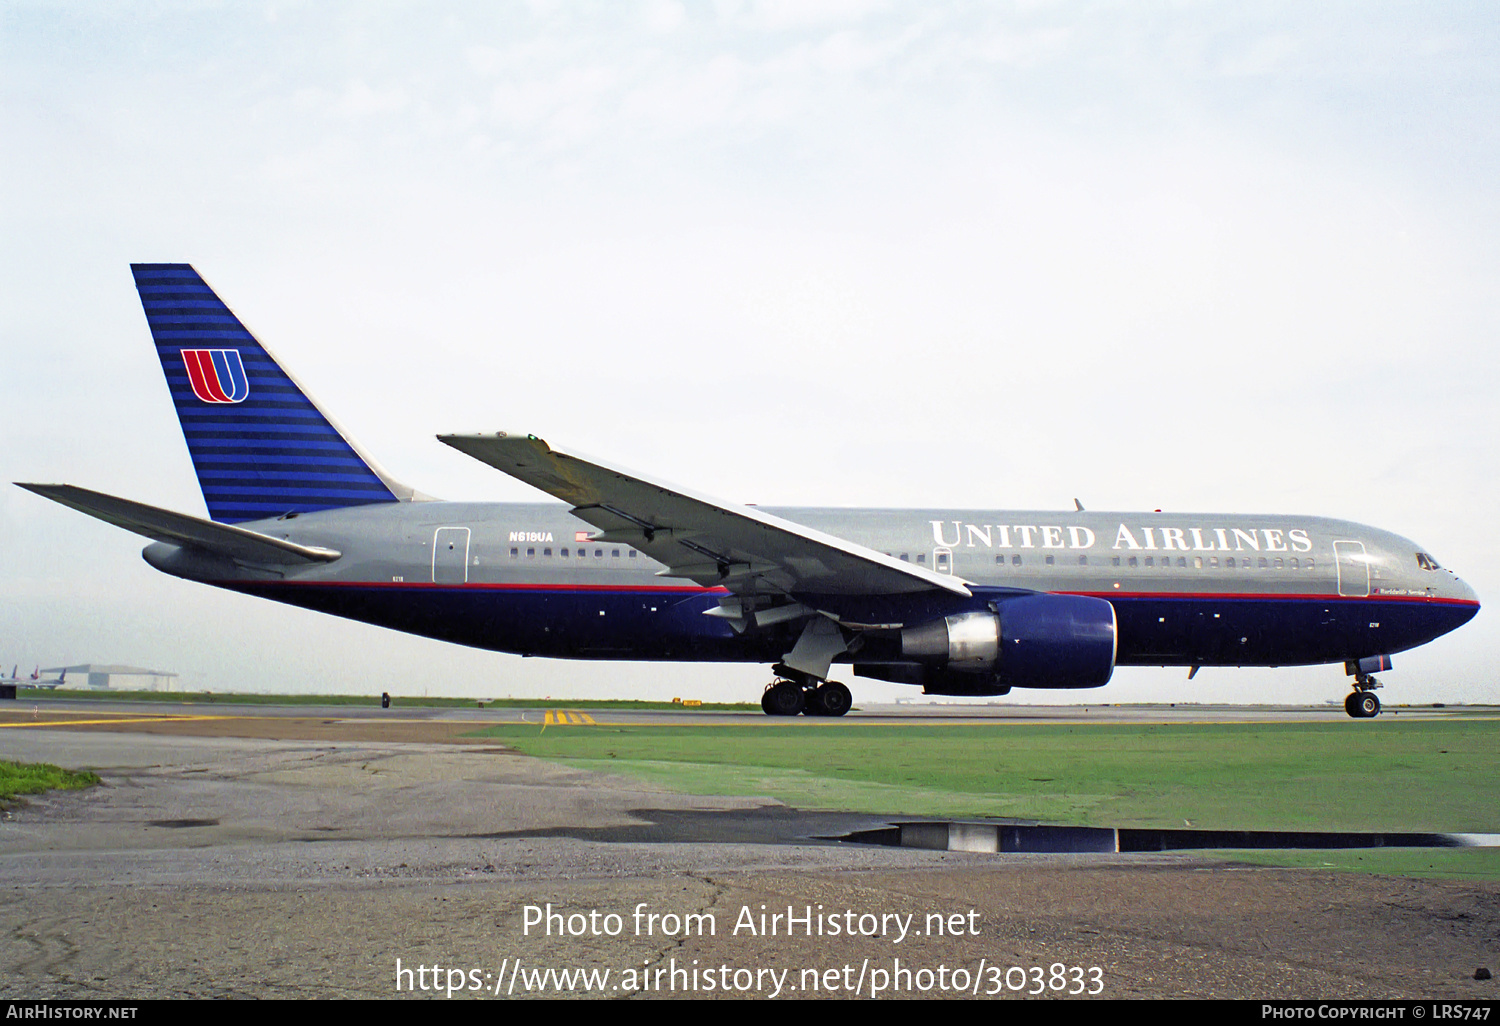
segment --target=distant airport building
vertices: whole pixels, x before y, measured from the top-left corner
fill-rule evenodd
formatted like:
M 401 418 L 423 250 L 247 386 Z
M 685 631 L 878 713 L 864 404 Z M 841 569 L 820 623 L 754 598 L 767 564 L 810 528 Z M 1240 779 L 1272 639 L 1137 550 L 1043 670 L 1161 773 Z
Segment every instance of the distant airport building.
M 181 690 L 178 673 L 121 665 L 91 664 L 81 664 L 71 666 L 46 668 L 41 673 L 54 677 L 66 673 L 64 689 L 119 690 L 124 691 L 153 691 L 172 692 Z

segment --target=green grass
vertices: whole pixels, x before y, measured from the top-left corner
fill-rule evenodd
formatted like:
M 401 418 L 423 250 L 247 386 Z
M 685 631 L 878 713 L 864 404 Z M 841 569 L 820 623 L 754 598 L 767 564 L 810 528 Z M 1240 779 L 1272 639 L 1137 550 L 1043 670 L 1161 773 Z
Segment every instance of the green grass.
M 22 699 L 68 700 L 200 704 L 303 706 L 350 706 L 379 707 L 381 695 L 290 695 L 200 692 L 177 692 L 64 689 L 21 693 Z M 680 705 L 665 702 L 553 699 L 478 699 L 406 696 L 392 693 L 392 708 L 475 708 L 481 701 L 484 708 L 565 709 L 615 709 L 625 711 L 661 711 L 684 708 Z M 705 711 L 761 711 L 758 704 L 734 703 L 703 703 L 699 708 Z
M 1391 718 L 1364 723 L 1290 724 L 875 726 L 805 722 L 720 728 L 687 726 L 493 727 L 475 734 L 502 740 L 524 753 L 572 765 L 629 774 L 670 789 L 706 794 L 769 795 L 795 806 L 906 815 L 1012 817 L 1091 825 L 1207 828 L 1500 832 L 1500 720 L 1399 721 Z
M 11 802 L 21 795 L 36 794 L 55 789 L 81 789 L 100 783 L 100 778 L 90 771 L 73 771 L 46 764 L 22 764 L 0 759 L 0 802 Z
M 1488 848 L 1443 849 L 1387 848 L 1331 851 L 1288 850 L 1235 851 L 1214 853 L 1234 862 L 1260 865 L 1370 873 L 1383 875 L 1475 880 L 1500 880 L 1500 849 Z

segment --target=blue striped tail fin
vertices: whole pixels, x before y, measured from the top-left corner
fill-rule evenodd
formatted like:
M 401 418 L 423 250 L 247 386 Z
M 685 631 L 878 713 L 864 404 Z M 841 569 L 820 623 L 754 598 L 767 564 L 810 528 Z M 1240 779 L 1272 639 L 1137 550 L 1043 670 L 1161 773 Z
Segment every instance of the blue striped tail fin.
M 396 501 L 412 493 L 377 469 L 312 401 L 188 264 L 132 264 L 132 271 L 211 519 L 226 523 L 272 518 L 286 514 Z

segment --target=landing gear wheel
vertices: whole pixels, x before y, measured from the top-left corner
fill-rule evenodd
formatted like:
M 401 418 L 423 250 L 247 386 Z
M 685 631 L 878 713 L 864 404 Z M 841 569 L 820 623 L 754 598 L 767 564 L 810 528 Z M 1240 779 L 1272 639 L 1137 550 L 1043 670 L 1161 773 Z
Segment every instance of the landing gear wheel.
M 771 701 L 771 693 L 772 689 L 768 687 L 763 693 L 761 701 L 762 708 L 765 714 L 770 715 L 778 715 Z M 1348 702 L 1346 702 L 1346 708 L 1348 708 Z
M 790 681 L 780 681 L 767 691 L 763 700 L 763 706 L 770 715 L 795 716 L 802 712 L 805 704 L 803 689 L 800 685 Z
M 821 685 L 811 694 L 807 709 L 811 715 L 814 708 L 818 711 L 814 714 L 832 717 L 840 717 L 846 714 L 852 706 L 852 695 L 846 686 L 836 681 L 829 681 Z
M 1354 673 L 1355 679 L 1353 683 L 1354 691 L 1345 698 L 1345 709 L 1349 716 L 1356 718 L 1373 718 L 1380 713 L 1381 703 L 1373 692 L 1383 686 L 1373 675 L 1361 672 Z M 1348 672 L 1352 672 L 1356 667 L 1351 664 Z

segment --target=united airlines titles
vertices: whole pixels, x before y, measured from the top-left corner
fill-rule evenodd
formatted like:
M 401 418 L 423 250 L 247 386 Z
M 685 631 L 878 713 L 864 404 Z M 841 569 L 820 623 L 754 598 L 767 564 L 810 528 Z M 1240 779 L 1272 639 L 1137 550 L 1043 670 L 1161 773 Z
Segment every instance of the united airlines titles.
M 1129 525 L 1122 522 L 1115 533 L 1111 548 L 1115 550 L 1206 552 L 1310 552 L 1314 546 L 1304 529 L 1218 527 L 1171 527 L 1152 525 Z M 1093 549 L 1100 539 L 1092 529 L 1077 525 L 1004 525 L 935 520 L 931 522 L 935 545 L 945 548 Z

